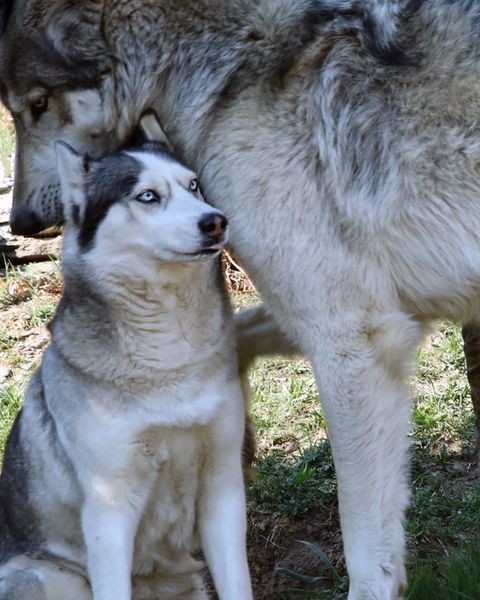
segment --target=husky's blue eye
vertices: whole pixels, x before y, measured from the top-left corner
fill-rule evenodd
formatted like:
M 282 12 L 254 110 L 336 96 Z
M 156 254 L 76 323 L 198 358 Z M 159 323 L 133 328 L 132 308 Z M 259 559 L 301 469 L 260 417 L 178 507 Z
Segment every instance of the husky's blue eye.
M 189 185 L 189 187 L 190 191 L 194 192 L 198 191 L 199 187 L 198 185 L 198 181 L 195 177 L 194 179 L 192 179 Z
M 158 194 L 153 190 L 144 190 L 135 197 L 137 201 L 145 203 L 160 202 L 160 198 Z

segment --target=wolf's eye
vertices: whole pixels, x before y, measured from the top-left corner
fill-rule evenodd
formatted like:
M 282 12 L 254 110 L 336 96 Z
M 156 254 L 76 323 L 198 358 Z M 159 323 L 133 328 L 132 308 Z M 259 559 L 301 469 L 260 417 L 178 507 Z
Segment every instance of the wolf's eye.
M 160 202 L 161 199 L 159 195 L 153 190 L 145 190 L 134 197 L 137 201 L 145 203 Z
M 189 185 L 189 187 L 190 191 L 194 192 L 198 191 L 199 188 L 198 181 L 195 177 L 194 179 L 192 179 Z
M 46 111 L 48 107 L 48 96 L 44 95 L 36 99 L 35 101 L 31 103 L 30 107 L 32 115 L 34 119 L 38 119 L 42 113 Z

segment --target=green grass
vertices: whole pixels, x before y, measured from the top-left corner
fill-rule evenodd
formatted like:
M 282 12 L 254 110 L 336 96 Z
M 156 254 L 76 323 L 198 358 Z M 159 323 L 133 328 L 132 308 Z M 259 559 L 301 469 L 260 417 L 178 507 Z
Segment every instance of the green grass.
M 41 305 L 37 305 L 32 307 L 28 321 L 28 327 L 38 327 L 47 324 L 52 319 L 56 309 L 56 303 L 52 302 L 50 303 L 46 303 Z
M 21 270 L 11 266 L 7 265 L 5 267 L 5 274 L 3 280 L 3 284 L 0 290 L 0 308 L 7 308 L 10 306 L 15 305 L 28 300 L 32 298 L 35 287 L 33 283 Z
M 251 401 L 251 410 L 258 432 L 260 455 L 266 450 L 289 448 L 304 449 L 326 438 L 325 420 L 321 411 L 316 385 L 308 362 L 304 360 L 291 361 L 284 359 L 260 360 L 251 376 L 252 387 L 254 391 Z
M 15 382 L 0 388 L 0 463 L 3 456 L 3 450 L 6 439 L 13 423 L 15 417 L 20 407 L 23 396 L 25 385 Z
M 276 572 L 287 577 L 292 581 L 292 587 L 297 582 L 307 585 L 316 585 L 321 584 L 325 589 L 322 591 L 311 591 L 303 589 L 290 588 L 287 592 L 279 594 L 281 599 L 290 600 L 297 598 L 312 598 L 324 600 L 339 600 L 345 596 L 348 590 L 348 579 L 346 575 L 342 575 L 335 567 L 322 549 L 314 543 L 299 539 L 297 543 L 306 546 L 317 559 L 319 564 L 322 568 L 322 575 L 316 576 L 305 576 L 289 569 L 281 568 L 277 568 Z
M 8 352 L 8 351 L 12 350 L 18 340 L 15 336 L 10 335 L 9 333 L 2 329 L 0 329 L 0 351 Z
M 316 507 L 323 505 L 326 501 L 330 503 L 335 501 L 336 484 L 329 443 L 325 442 L 318 446 L 309 448 L 302 452 L 292 454 L 278 450 L 260 459 L 257 469 L 257 476 L 249 491 L 250 508 L 257 513 L 276 515 L 287 514 L 296 516 Z
M 411 567 L 411 571 L 409 588 L 406 595 L 406 600 L 480 600 L 480 550 L 478 545 L 470 545 L 455 551 L 442 562 L 441 567 L 437 561 L 431 560 L 420 561 Z M 340 574 L 332 567 L 327 569 L 327 574 L 319 577 L 308 577 L 283 569 L 283 574 L 289 576 L 292 582 L 292 588 L 278 597 L 283 600 L 303 600 L 307 598 L 314 600 L 345 600 L 348 588 L 348 578 Z M 323 590 L 307 590 L 295 588 L 296 582 L 314 585 L 323 584 Z M 320 555 L 318 560 L 319 568 L 324 568 L 326 559 Z
M 408 567 L 410 583 L 407 600 L 480 600 L 480 486 L 472 465 L 475 435 L 471 404 L 465 373 L 463 350 L 459 328 L 447 322 L 439 326 L 433 340 L 419 352 L 417 377 L 413 380 L 415 401 L 412 416 L 412 496 L 406 527 L 409 560 Z M 248 493 L 250 520 L 271 518 L 287 524 L 313 511 L 322 511 L 321 527 L 338 528 L 336 517 L 336 482 L 325 422 L 311 369 L 305 360 L 260 360 L 252 373 L 253 397 L 250 409 L 257 428 L 258 452 L 257 476 Z M 348 581 L 340 560 L 338 569 L 326 568 L 326 560 L 333 558 L 311 548 L 318 559 L 318 575 L 309 574 L 315 590 L 296 589 L 306 584 L 300 572 L 283 573 L 291 583 L 290 590 L 279 592 L 279 599 L 345 600 Z M 4 442 L 20 404 L 25 385 L 21 378 L 19 383 L 12 383 L 0 389 L 0 448 Z M 43 284 L 41 278 L 33 280 L 24 270 L 7 274 L 15 285 L 26 286 L 33 297 Z M 45 304 L 32 309 L 30 324 L 43 325 L 52 315 L 53 305 Z M 8 354 L 15 352 L 16 338 L 3 327 L 0 333 L 0 349 Z
M 480 485 L 472 465 L 474 449 L 475 433 L 469 389 L 466 381 L 462 341 L 459 328 L 451 323 L 441 324 L 431 344 L 419 353 L 418 372 L 414 382 L 415 400 L 412 418 L 412 495 L 406 528 L 409 551 L 409 600 L 480 600 Z M 250 510 L 259 514 L 278 514 L 296 516 L 319 505 L 334 505 L 336 486 L 331 455 L 327 441 L 321 439 L 325 433 L 325 423 L 318 401 L 314 380 L 306 362 L 260 361 L 253 376 L 255 391 L 252 406 L 252 414 L 257 424 L 260 449 L 257 479 L 249 492 Z M 346 598 L 346 578 L 344 574 L 336 581 L 316 581 L 316 590 L 295 590 L 295 576 L 303 575 L 292 573 L 292 589 L 278 597 L 291 599 L 338 600 Z M 319 559 L 319 577 L 325 567 Z
M 0 310 L 32 299 L 38 296 L 41 290 L 60 287 L 61 283 L 61 275 L 59 271 L 55 270 L 51 272 L 36 272 L 31 265 L 16 267 L 6 263 L 3 271 L 0 292 Z
M 12 169 L 11 158 L 13 154 L 15 142 L 15 134 L 13 124 L 10 119 L 6 110 L 3 106 L 0 106 L 0 163 L 6 177 L 10 177 Z
M 452 553 L 442 564 L 441 570 L 436 562 L 426 560 L 418 563 L 413 569 L 408 593 L 407 600 L 480 600 L 480 550 L 478 545 L 469 545 Z

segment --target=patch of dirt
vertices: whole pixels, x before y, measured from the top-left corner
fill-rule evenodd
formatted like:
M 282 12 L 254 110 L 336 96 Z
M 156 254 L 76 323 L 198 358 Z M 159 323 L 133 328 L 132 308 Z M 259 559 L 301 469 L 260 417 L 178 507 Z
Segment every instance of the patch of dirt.
M 292 588 L 313 590 L 322 588 L 322 584 L 311 586 L 276 572 L 278 568 L 288 569 L 301 575 L 317 577 L 324 576 L 327 582 L 331 577 L 326 567 L 313 552 L 298 540 L 307 540 L 322 549 L 337 570 L 344 573 L 343 550 L 337 512 L 328 512 L 322 509 L 315 509 L 297 517 L 250 516 L 248 531 L 248 553 L 255 600 L 278 600 L 279 595 L 288 593 Z
M 59 271 L 57 259 L 60 253 L 61 238 L 58 233 L 52 232 L 46 237 L 36 238 L 23 238 L 12 234 L 8 225 L 8 219 L 11 203 L 11 189 L 0 197 L 0 295 L 1 299 L 0 340 L 0 385 L 6 385 L 18 379 L 22 379 L 32 366 L 39 363 L 43 351 L 49 340 L 49 334 L 44 323 L 34 319 L 36 310 L 47 305 L 52 306 L 58 302 L 61 292 L 61 286 L 58 275 Z M 24 277 L 13 270 L 18 265 L 28 265 L 28 276 Z
M 316 545 L 324 552 L 335 568 L 341 575 L 345 575 L 345 568 L 340 528 L 337 510 L 329 507 L 312 510 L 302 515 L 295 517 L 287 516 L 248 514 L 247 544 L 249 564 L 254 596 L 255 600 L 277 600 L 288 597 L 295 590 L 306 590 L 313 591 L 320 590 L 331 582 L 331 574 L 315 553 L 299 541 L 305 540 Z M 324 577 L 323 581 L 312 585 L 294 579 L 282 573 L 277 572 L 278 569 L 287 569 L 298 574 L 309 577 Z M 212 600 L 218 600 L 208 573 L 206 573 L 207 587 Z

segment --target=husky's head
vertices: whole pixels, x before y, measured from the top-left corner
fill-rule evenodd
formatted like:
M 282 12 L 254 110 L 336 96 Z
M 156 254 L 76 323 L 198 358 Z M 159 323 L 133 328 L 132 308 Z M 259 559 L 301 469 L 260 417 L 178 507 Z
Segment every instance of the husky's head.
M 150 115 L 142 119 L 141 126 L 150 141 L 141 146 L 116 152 L 96 160 L 80 154 L 63 142 L 57 142 L 58 170 L 66 224 L 64 254 L 65 259 L 96 265 L 101 271 L 120 275 L 124 273 L 140 273 L 143 267 L 163 263 L 196 261 L 217 255 L 226 243 L 227 221 L 221 213 L 204 202 L 194 173 L 178 161 L 170 152 L 160 127 L 155 119 Z
M 113 150 L 116 143 L 115 133 L 107 123 L 102 109 L 101 82 L 109 67 L 109 58 L 100 34 L 101 3 L 88 0 L 77 2 L 58 0 L 47 2 L 27 0 L 6 0 L 0 7 L 0 64 L 0 97 L 13 116 L 16 132 L 16 158 L 11 227 L 15 233 L 31 235 L 60 222 L 63 217 L 55 155 L 55 140 L 66 139 L 78 151 L 100 156 Z

